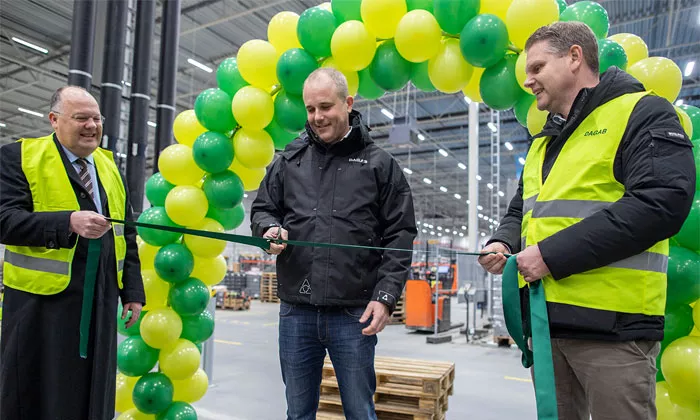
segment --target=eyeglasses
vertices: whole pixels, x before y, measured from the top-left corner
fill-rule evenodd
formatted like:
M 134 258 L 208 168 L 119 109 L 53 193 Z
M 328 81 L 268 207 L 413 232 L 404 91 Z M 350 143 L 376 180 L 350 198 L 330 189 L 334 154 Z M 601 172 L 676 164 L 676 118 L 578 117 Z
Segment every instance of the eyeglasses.
M 105 117 L 100 115 L 91 116 L 80 114 L 76 114 L 78 115 L 73 115 L 69 117 L 74 120 L 80 124 L 84 124 L 91 120 L 97 125 L 102 125 L 105 121 Z M 56 111 L 50 111 L 55 114 L 60 115 L 66 115 Z

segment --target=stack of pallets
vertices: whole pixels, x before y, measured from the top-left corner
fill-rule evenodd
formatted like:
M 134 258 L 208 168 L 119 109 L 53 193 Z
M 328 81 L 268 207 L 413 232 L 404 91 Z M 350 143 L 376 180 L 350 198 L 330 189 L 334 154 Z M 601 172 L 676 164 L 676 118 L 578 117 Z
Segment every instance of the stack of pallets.
M 250 310 L 250 298 L 246 297 L 239 296 L 238 293 L 227 293 L 224 299 L 224 309 L 241 310 Z
M 405 294 L 405 290 L 401 296 L 397 303 L 396 307 L 394 311 L 390 316 L 388 324 L 405 324 L 405 313 L 404 308 Z
M 277 274 L 269 272 L 264 272 L 261 279 L 260 286 L 260 302 L 268 302 L 279 303 L 279 299 L 277 295 Z

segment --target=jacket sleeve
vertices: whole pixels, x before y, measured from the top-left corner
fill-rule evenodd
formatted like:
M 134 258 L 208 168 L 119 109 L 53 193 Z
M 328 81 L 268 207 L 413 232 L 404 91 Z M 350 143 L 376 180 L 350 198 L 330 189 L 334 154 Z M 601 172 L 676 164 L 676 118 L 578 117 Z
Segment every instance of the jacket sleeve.
M 417 234 L 412 194 L 409 185 L 396 161 L 392 159 L 386 179 L 380 187 L 379 207 L 380 221 L 383 230 L 382 234 L 381 247 L 412 250 L 413 241 Z M 412 260 L 412 251 L 384 251 L 378 272 L 378 281 L 373 292 L 372 300 L 380 301 L 389 307 L 390 313 L 394 310 L 409 274 Z
M 137 302 L 146 305 L 146 298 L 141 273 L 140 262 L 136 240 L 137 233 L 135 228 L 130 226 L 124 226 L 124 231 L 127 249 L 124 264 L 122 280 L 123 288 L 120 292 L 120 296 L 123 304 Z M 127 184 L 122 174 L 122 181 L 126 191 L 126 220 L 133 220 L 134 218 Z
M 284 157 L 279 157 L 272 165 L 258 188 L 257 195 L 251 207 L 251 229 L 253 236 L 262 236 L 269 227 L 274 226 L 281 226 L 283 219 L 283 210 L 284 206 L 283 201 L 283 175 Z
M 616 157 L 615 176 L 626 188 L 623 197 L 608 207 L 542 241 L 538 244 L 544 260 L 554 278 L 559 279 L 578 273 L 605 266 L 640 253 L 662 240 L 671 237 L 679 231 L 690 210 L 695 189 L 695 170 L 691 144 L 684 132 L 672 105 L 666 99 L 650 95 L 640 100 L 631 116 Z
M 504 244 L 510 249 L 510 253 L 514 254 L 521 251 L 521 227 L 523 216 L 523 180 L 521 175 L 519 182 L 517 191 L 511 200 L 507 212 L 500 222 L 496 231 L 486 245 L 496 242 L 500 242 Z
M 0 242 L 6 245 L 42 247 L 49 249 L 72 248 L 75 244 L 77 236 L 70 233 L 70 216 L 73 211 L 41 212 L 34 212 L 31 191 L 27 180 L 21 166 L 21 143 L 11 143 L 0 148 Z

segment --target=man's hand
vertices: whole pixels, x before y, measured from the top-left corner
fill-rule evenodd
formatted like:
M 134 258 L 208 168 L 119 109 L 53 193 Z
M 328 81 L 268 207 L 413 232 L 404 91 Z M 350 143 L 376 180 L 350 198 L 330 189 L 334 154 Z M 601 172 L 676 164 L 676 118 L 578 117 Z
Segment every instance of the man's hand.
M 78 234 L 79 236 L 90 239 L 96 239 L 100 238 L 111 229 L 111 224 L 104 216 L 92 211 L 77 211 L 70 214 L 70 231 Z
M 528 247 L 523 251 L 517 254 L 517 264 L 518 270 L 523 276 L 525 281 L 529 283 L 543 278 L 549 273 L 549 269 L 543 259 L 538 246 L 534 245 Z
M 288 231 L 284 229 L 277 227 L 272 227 L 267 230 L 263 236 L 263 238 L 268 239 L 279 239 L 286 240 L 288 239 Z M 268 252 L 274 255 L 278 255 L 286 249 L 286 244 L 279 244 L 271 243 Z
M 125 319 L 127 315 L 129 310 L 131 310 L 131 315 L 128 321 L 126 322 L 125 327 L 127 329 L 136 323 L 139 319 L 142 308 L 141 303 L 135 302 L 127 303 L 123 306 L 122 316 L 121 314 L 121 319 Z
M 503 272 L 507 259 L 504 254 L 510 253 L 508 249 L 502 242 L 494 242 L 485 247 L 481 252 L 484 253 L 495 252 L 498 254 L 491 254 L 480 256 L 478 259 L 479 264 L 481 264 L 484 269 L 490 273 L 499 275 Z
M 362 330 L 362 335 L 375 335 L 383 330 L 389 319 L 389 308 L 381 302 L 375 301 L 371 301 L 367 306 L 362 316 L 359 321 L 361 323 L 367 322 L 371 316 L 372 317 L 372 321 L 370 325 Z

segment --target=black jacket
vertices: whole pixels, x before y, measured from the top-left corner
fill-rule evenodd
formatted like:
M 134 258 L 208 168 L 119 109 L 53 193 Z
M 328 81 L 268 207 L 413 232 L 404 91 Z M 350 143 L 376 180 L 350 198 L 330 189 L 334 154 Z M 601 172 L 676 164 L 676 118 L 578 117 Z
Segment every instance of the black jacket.
M 350 116 L 352 130 L 347 138 L 328 147 L 320 141 L 307 124 L 306 132 L 290 144 L 270 168 L 259 188 L 251 210 L 251 228 L 254 235 L 261 236 L 270 226 L 280 225 L 288 231 L 290 240 L 388 247 L 411 250 L 417 232 L 410 188 L 397 162 L 374 143 L 359 113 L 353 111 Z M 393 310 L 402 291 L 410 269 L 412 252 L 289 246 L 277 259 L 278 295 L 285 302 L 324 306 L 360 306 L 377 299 Z
M 695 170 L 692 153 L 692 145 L 685 135 L 673 106 L 664 97 L 646 96 L 638 102 L 630 117 L 614 162 L 614 176 L 626 189 L 624 196 L 611 206 L 538 243 L 544 260 L 555 280 L 604 266 L 643 252 L 657 242 L 670 237 L 679 231 L 690 209 L 695 188 Z M 659 340 L 663 339 L 664 317 L 606 311 L 549 302 L 548 307 L 552 337 L 609 340 L 635 340 L 640 339 Z M 644 91 L 643 85 L 625 72 L 613 67 L 602 75 L 599 86 L 580 90 L 567 120 L 550 116 L 542 132 L 535 137 L 552 136 L 547 148 L 542 170 L 543 180 L 547 177 L 565 142 L 582 121 L 597 107 L 623 94 Z M 496 232 L 489 242 L 504 242 L 515 252 L 520 251 L 520 245 L 523 199 L 521 177 L 518 190 Z

